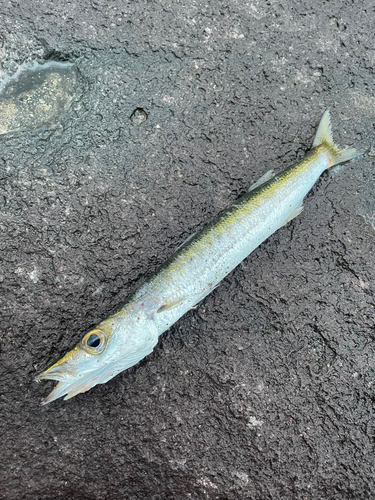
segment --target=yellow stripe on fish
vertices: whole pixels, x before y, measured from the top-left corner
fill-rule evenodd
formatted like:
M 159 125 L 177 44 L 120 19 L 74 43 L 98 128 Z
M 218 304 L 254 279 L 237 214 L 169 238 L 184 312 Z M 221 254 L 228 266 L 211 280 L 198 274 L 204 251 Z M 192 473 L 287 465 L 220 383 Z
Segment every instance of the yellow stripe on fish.
M 68 399 L 95 386 L 106 382 L 122 371 L 134 365 L 152 351 L 160 335 L 215 288 L 221 280 L 258 246 L 279 228 L 302 212 L 302 200 L 325 169 L 360 155 L 354 148 L 340 149 L 333 142 L 328 109 L 323 115 L 315 137 L 312 150 L 305 159 L 276 175 L 271 170 L 251 187 L 248 192 L 222 213 L 206 227 L 187 240 L 137 292 L 127 298 L 126 302 L 113 314 L 84 336 L 77 346 L 59 361 L 37 377 L 37 380 L 46 379 L 59 380 L 57 386 L 43 402 L 43 405 L 63 396 Z

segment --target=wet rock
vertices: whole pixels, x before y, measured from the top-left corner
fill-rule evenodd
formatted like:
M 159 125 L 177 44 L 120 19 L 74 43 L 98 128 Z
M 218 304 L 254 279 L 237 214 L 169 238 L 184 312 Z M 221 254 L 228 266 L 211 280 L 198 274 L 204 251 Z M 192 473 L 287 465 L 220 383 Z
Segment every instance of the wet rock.
M 172 2 L 85 0 L 66 2 L 30 0 L 1 2 L 0 43 L 1 70 L 12 74 L 19 61 L 77 56 L 77 97 L 57 119 L 61 127 L 44 125 L 27 133 L 11 133 L 0 136 L 0 494 L 1 500 L 186 500 L 365 500 L 374 498 L 375 277 L 374 228 L 357 214 L 374 214 L 375 163 L 367 155 L 323 174 L 305 200 L 303 213 L 264 242 L 198 306 L 161 337 L 152 354 L 137 366 L 75 398 L 41 407 L 40 402 L 56 384 L 35 384 L 35 375 L 55 362 L 114 309 L 190 235 L 214 217 L 272 167 L 277 173 L 308 152 L 323 111 L 330 106 L 335 142 L 366 150 L 374 139 L 374 11 L 349 0 L 318 2 L 313 0 L 200 2 Z M 136 127 L 130 119 L 136 105 L 150 112 L 150 119 Z
M 134 110 L 130 118 L 131 122 L 135 125 L 140 125 L 146 121 L 148 117 L 147 113 L 141 108 L 138 108 Z
M 47 123 L 54 124 L 63 111 L 67 108 L 73 97 L 76 80 L 74 65 L 70 63 L 58 62 L 48 62 L 42 65 L 37 63 L 28 63 L 20 66 L 18 71 L 11 77 L 4 77 L 0 83 L 0 135 L 23 129 L 33 129 Z

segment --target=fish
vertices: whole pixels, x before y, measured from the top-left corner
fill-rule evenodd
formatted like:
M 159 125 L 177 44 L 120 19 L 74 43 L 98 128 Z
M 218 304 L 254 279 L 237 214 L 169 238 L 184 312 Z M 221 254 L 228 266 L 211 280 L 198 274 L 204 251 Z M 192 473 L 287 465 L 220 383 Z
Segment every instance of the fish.
M 310 151 L 304 159 L 277 174 L 271 169 L 251 186 L 248 191 L 205 227 L 188 238 L 140 288 L 129 296 L 116 310 L 94 328 L 87 332 L 74 348 L 49 368 L 36 377 L 37 381 L 49 379 L 59 381 L 51 393 L 41 401 L 44 405 L 64 396 L 64 400 L 68 400 L 79 394 L 87 391 L 98 384 L 104 384 L 121 372 L 133 366 L 152 352 L 158 341 L 159 336 L 188 311 L 194 308 L 242 261 L 256 248 L 277 230 L 299 215 L 303 209 L 303 200 L 323 172 L 333 166 L 363 154 L 353 148 L 340 148 L 333 142 L 330 113 L 327 109 L 321 119 Z

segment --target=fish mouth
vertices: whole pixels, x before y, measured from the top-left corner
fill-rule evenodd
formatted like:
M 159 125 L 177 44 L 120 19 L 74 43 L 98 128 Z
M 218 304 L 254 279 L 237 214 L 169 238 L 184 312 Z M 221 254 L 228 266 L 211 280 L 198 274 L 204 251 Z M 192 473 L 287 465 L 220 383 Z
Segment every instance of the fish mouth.
M 57 366 L 55 365 L 36 376 L 35 379 L 38 383 L 42 380 L 55 380 L 61 382 L 67 382 L 70 376 L 69 372 L 66 367 L 61 366 Z
M 55 380 L 59 382 L 48 396 L 42 400 L 41 404 L 45 405 L 55 400 L 64 396 L 64 400 L 68 400 L 79 394 L 87 391 L 99 383 L 103 380 L 103 375 L 105 376 L 112 367 L 111 364 L 97 370 L 86 373 L 74 373 L 66 366 L 57 363 L 50 368 L 35 377 L 35 381 L 39 382 L 42 380 Z

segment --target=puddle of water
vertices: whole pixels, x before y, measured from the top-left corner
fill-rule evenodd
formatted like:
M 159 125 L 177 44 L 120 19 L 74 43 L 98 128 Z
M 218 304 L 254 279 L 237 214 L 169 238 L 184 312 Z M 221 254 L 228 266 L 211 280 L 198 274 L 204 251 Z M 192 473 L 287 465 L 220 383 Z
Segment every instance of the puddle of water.
M 67 107 L 72 100 L 76 84 L 76 72 L 73 64 L 64 62 L 49 62 L 42 65 L 37 63 L 21 65 L 17 72 L 11 77 L 3 77 L 0 83 L 0 135 L 23 129 L 34 129 L 46 123 L 55 123 L 60 115 Z

